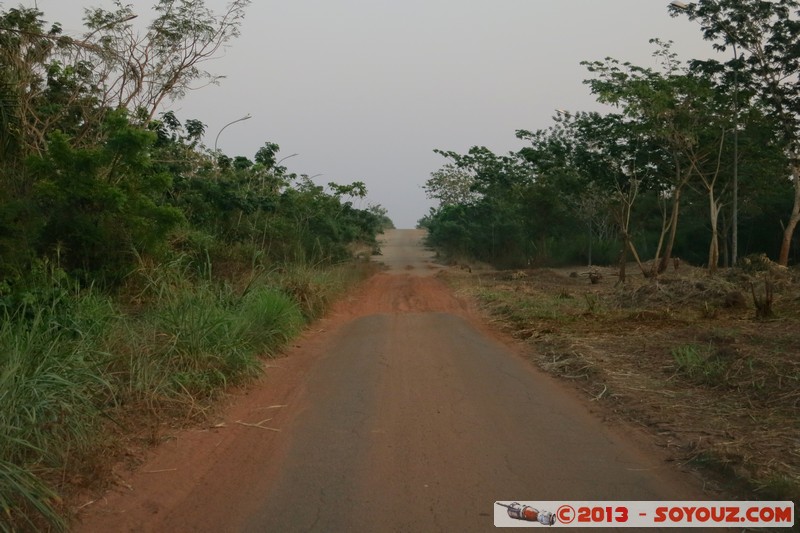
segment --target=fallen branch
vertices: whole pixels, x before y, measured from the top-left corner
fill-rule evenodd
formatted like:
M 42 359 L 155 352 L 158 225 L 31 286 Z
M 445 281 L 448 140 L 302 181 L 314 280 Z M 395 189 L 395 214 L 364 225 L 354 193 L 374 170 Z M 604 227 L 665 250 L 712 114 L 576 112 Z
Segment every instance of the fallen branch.
M 81 510 L 90 505 L 94 504 L 96 501 L 97 500 L 92 500 L 78 507 L 77 510 Z
M 600 400 L 607 391 L 607 387 L 604 383 L 603 388 L 604 386 L 603 391 L 601 391 L 598 395 L 594 397 L 591 401 L 595 401 Z
M 276 432 L 280 432 L 280 429 L 264 426 L 262 424 L 272 419 L 270 418 L 261 421 L 257 423 L 248 423 L 240 421 L 236 421 L 235 423 L 243 426 L 249 427 L 253 427 L 272 431 Z

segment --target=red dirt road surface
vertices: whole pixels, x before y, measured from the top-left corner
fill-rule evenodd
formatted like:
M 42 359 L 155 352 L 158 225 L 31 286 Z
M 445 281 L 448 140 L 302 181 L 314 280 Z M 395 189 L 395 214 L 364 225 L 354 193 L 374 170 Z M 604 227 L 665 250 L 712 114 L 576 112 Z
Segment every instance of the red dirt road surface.
M 387 233 L 382 259 L 390 269 L 370 279 L 327 319 L 319 322 L 283 358 L 269 361 L 266 376 L 247 391 L 236 395 L 219 422 L 205 430 L 183 431 L 154 451 L 150 459 L 116 489 L 84 508 L 77 531 L 195 531 L 200 532 L 493 531 L 493 502 L 516 500 L 690 500 L 703 498 L 693 476 L 674 470 L 660 455 L 623 431 L 606 427 L 571 390 L 535 369 L 512 344 L 487 329 L 465 303 L 458 300 L 433 274 L 438 269 L 421 244 L 421 231 L 397 230 Z

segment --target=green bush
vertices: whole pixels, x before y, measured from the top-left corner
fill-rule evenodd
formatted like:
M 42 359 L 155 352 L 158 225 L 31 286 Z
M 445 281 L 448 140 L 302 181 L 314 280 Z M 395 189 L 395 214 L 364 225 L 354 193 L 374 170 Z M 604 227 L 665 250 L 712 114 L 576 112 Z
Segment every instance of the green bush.
M 134 251 L 157 253 L 164 250 L 167 233 L 185 218 L 178 209 L 161 204 L 159 200 L 171 187 L 171 175 L 154 169 L 148 154 L 156 138 L 155 134 L 131 125 L 124 111 L 116 111 L 108 114 L 104 127 L 106 138 L 101 145 L 89 148 L 76 148 L 68 136 L 55 131 L 50 137 L 47 151 L 40 157 L 31 159 L 29 164 L 36 179 L 32 198 L 42 214 L 42 228 L 36 239 L 40 255 L 50 255 L 59 249 L 59 261 L 71 272 L 86 280 L 119 281 L 135 263 Z

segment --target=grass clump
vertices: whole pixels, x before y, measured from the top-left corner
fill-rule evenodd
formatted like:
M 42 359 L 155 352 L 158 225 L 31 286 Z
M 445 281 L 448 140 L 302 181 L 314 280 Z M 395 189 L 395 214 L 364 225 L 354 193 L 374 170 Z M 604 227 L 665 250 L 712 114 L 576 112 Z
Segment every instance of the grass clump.
M 271 354 L 277 349 L 283 346 L 299 333 L 305 323 L 305 319 L 299 305 L 285 293 L 275 288 L 262 286 L 257 287 L 242 298 L 239 304 L 239 315 L 243 330 L 243 337 L 252 349 L 258 353 Z
M 477 298 L 493 313 L 500 316 L 511 323 L 520 326 L 527 327 L 539 321 L 566 321 L 571 320 L 576 312 L 577 307 L 572 298 L 565 298 L 558 295 L 554 296 L 481 288 L 476 291 Z
M 341 265 L 330 268 L 320 268 L 313 265 L 294 263 L 271 271 L 267 276 L 267 283 L 280 288 L 298 304 L 303 316 L 308 320 L 312 320 L 322 316 L 332 302 L 359 278 L 363 273 L 347 265 Z
M 673 348 L 672 353 L 678 372 L 694 382 L 700 384 L 715 386 L 723 383 L 729 366 L 723 358 L 719 357 L 713 346 L 705 345 L 688 344 Z
M 176 290 L 167 294 L 143 320 L 142 326 L 150 340 L 146 355 L 150 360 L 167 379 L 167 390 L 160 391 L 171 397 L 185 393 L 193 397 L 209 396 L 217 389 L 246 375 L 252 375 L 257 371 L 258 363 L 244 337 L 244 323 L 239 318 L 230 291 L 225 287 L 216 287 L 205 283 L 192 290 Z

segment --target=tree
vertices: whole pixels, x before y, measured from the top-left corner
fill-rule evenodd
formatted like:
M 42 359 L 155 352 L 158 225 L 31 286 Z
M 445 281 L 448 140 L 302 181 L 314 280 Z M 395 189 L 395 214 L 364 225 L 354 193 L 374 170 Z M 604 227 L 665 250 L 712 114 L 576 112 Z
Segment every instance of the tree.
M 438 200 L 441 206 L 460 204 L 468 204 L 478 199 L 479 195 L 473 190 L 475 183 L 475 178 L 468 169 L 458 167 L 453 164 L 446 164 L 439 169 L 431 173 L 423 188 L 428 198 Z
M 368 206 L 367 211 L 376 217 L 379 228 L 379 233 L 383 233 L 386 229 L 395 229 L 394 223 L 388 215 L 388 210 L 379 204 L 372 204 Z
M 675 241 L 683 190 L 694 176 L 708 176 L 700 172 L 700 162 L 705 160 L 721 146 L 718 140 L 731 125 L 732 120 L 718 106 L 717 89 L 708 79 L 694 75 L 680 62 L 671 50 L 671 44 L 651 39 L 658 47 L 654 55 L 662 64 L 662 72 L 609 59 L 603 62 L 583 63 L 598 77 L 586 81 L 600 101 L 620 107 L 623 113 L 652 135 L 663 155 L 659 179 L 662 198 L 671 198 L 671 215 L 664 218 L 651 276 L 664 270 L 671 256 Z M 716 249 L 719 203 L 714 194 L 719 172 L 718 166 L 711 181 L 705 181 L 711 204 L 712 248 Z M 665 252 L 661 258 L 662 246 Z
M 165 99 L 180 99 L 196 84 L 215 84 L 220 78 L 203 69 L 204 63 L 214 59 L 220 48 L 239 35 L 240 26 L 250 0 L 233 0 L 219 16 L 208 8 L 204 0 L 159 0 L 154 7 L 156 16 L 143 35 L 137 34 L 130 21 L 137 17 L 129 6 L 115 0 L 113 11 L 99 8 L 86 10 L 85 22 L 89 32 L 83 36 L 83 43 L 92 43 L 90 61 L 96 68 L 96 84 L 103 89 L 101 104 L 107 107 L 124 107 L 141 112 L 141 117 L 146 121 L 152 120 Z
M 518 153 L 530 166 L 535 176 L 536 187 L 557 187 L 565 205 L 569 205 L 569 218 L 583 222 L 588 230 L 586 257 L 588 264 L 592 265 L 593 244 L 596 234 L 607 235 L 607 231 L 597 231 L 608 227 L 611 197 L 608 162 L 598 150 L 603 141 L 599 138 L 594 138 L 595 130 L 603 120 L 598 113 L 560 113 L 555 117 L 556 125 L 534 132 L 519 129 L 516 133 L 517 139 L 530 141 L 530 145 L 521 149 Z M 574 224 L 564 219 L 561 224 L 564 230 L 571 231 Z
M 455 253 L 471 255 L 484 260 L 490 260 L 498 264 L 518 266 L 526 264 L 531 257 L 533 233 L 529 223 L 532 219 L 534 210 L 525 201 L 532 178 L 531 171 L 518 154 L 497 155 L 486 147 L 474 146 L 465 155 L 450 151 L 433 150 L 449 160 L 448 166 L 465 178 L 470 175 L 472 181 L 468 193 L 460 196 L 469 203 L 443 205 L 438 214 L 431 219 L 432 224 L 441 223 L 447 227 L 460 226 L 459 231 L 433 232 L 432 239 L 439 238 L 442 245 L 445 234 L 454 240 L 446 246 Z
M 532 146 L 523 148 L 520 153 L 533 167 L 538 185 L 546 176 L 571 175 L 572 188 L 559 187 L 568 200 L 571 218 L 592 224 L 597 214 L 579 213 L 574 210 L 574 205 L 586 205 L 591 210 L 602 204 L 618 226 L 622 248 L 618 258 L 620 280 L 625 282 L 628 253 L 632 254 L 643 273 L 648 276 L 635 244 L 633 221 L 634 207 L 643 189 L 648 190 L 656 186 L 661 150 L 654 144 L 651 132 L 638 121 L 619 114 L 578 113 L 559 116 L 554 127 L 534 133 L 519 131 L 517 137 L 531 140 Z
M 108 114 L 104 127 L 107 136 L 103 144 L 90 148 L 74 148 L 65 134 L 53 134 L 44 156 L 30 160 L 32 172 L 36 177 L 34 199 L 42 214 L 41 230 L 36 240 L 39 253 L 43 255 L 57 254 L 61 265 L 75 273 L 88 277 L 99 274 L 115 280 L 128 273 L 137 253 L 156 253 L 165 243 L 168 232 L 184 220 L 177 209 L 162 204 L 161 200 L 171 185 L 171 177 L 154 166 L 148 154 L 157 136 L 153 133 L 130 125 L 124 110 Z
M 0 130 L 0 150 L 5 167 L 15 166 L 16 179 L 14 185 L 17 190 L 24 189 L 29 185 L 20 171 L 24 159 L 31 155 L 41 155 L 46 147 L 48 134 L 56 129 L 72 134 L 76 133 L 75 126 L 88 121 L 95 108 L 92 89 L 88 81 L 90 66 L 84 63 L 63 61 L 62 55 L 68 55 L 71 41 L 63 36 L 60 25 L 54 24 L 47 29 L 39 11 L 35 9 L 18 8 L 0 14 L 0 114 L 3 126 Z
M 104 142 L 103 126 L 106 114 L 119 108 L 126 108 L 132 120 L 144 126 L 151 123 L 165 98 L 179 98 L 197 82 L 213 82 L 219 79 L 201 68 L 224 44 L 237 35 L 248 0 L 235 0 L 220 17 L 205 7 L 203 0 L 160 0 L 155 7 L 157 15 L 143 36 L 136 34 L 130 22 L 136 15 L 118 0 L 113 11 L 99 9 L 87 10 L 85 20 L 88 30 L 81 38 L 66 37 L 57 23 L 47 28 L 39 10 L 22 8 L 0 12 L 0 124 L 0 153 L 5 171 L 1 185 L 7 195 L 18 198 L 30 194 L 33 184 L 23 162 L 30 156 L 41 157 L 47 149 L 50 135 L 56 131 L 67 134 L 73 147 L 87 147 Z
M 84 20 L 88 30 L 79 38 L 65 36 L 57 23 L 46 29 L 40 10 L 27 8 L 12 9 L 0 15 L 0 96 L 3 106 L 0 118 L 8 127 L 0 131 L 0 149 L 6 153 L 14 145 L 21 159 L 32 154 L 41 155 L 46 146 L 48 134 L 57 129 L 70 135 L 74 144 L 90 144 L 104 113 L 117 108 L 127 108 L 143 125 L 153 120 L 165 99 L 179 99 L 197 83 L 216 83 L 220 78 L 202 69 L 203 64 L 214 58 L 219 49 L 238 34 L 248 0 L 234 0 L 220 16 L 207 9 L 203 0 L 159 0 L 154 9 L 157 15 L 142 36 L 137 33 L 130 22 L 138 16 L 119 0 L 115 0 L 113 10 L 88 9 Z
M 800 2 L 793 0 L 700 0 L 685 7 L 672 6 L 672 15 L 686 14 L 690 20 L 699 20 L 705 38 L 714 42 L 714 47 L 722 52 L 732 45 L 745 52 L 723 65 L 727 71 L 736 73 L 742 86 L 752 91 L 774 122 L 776 136 L 782 143 L 788 155 L 788 170 L 793 185 L 794 197 L 791 212 L 784 226 L 782 242 L 778 262 L 787 266 L 794 232 L 800 220 L 800 86 L 797 82 L 800 67 Z

